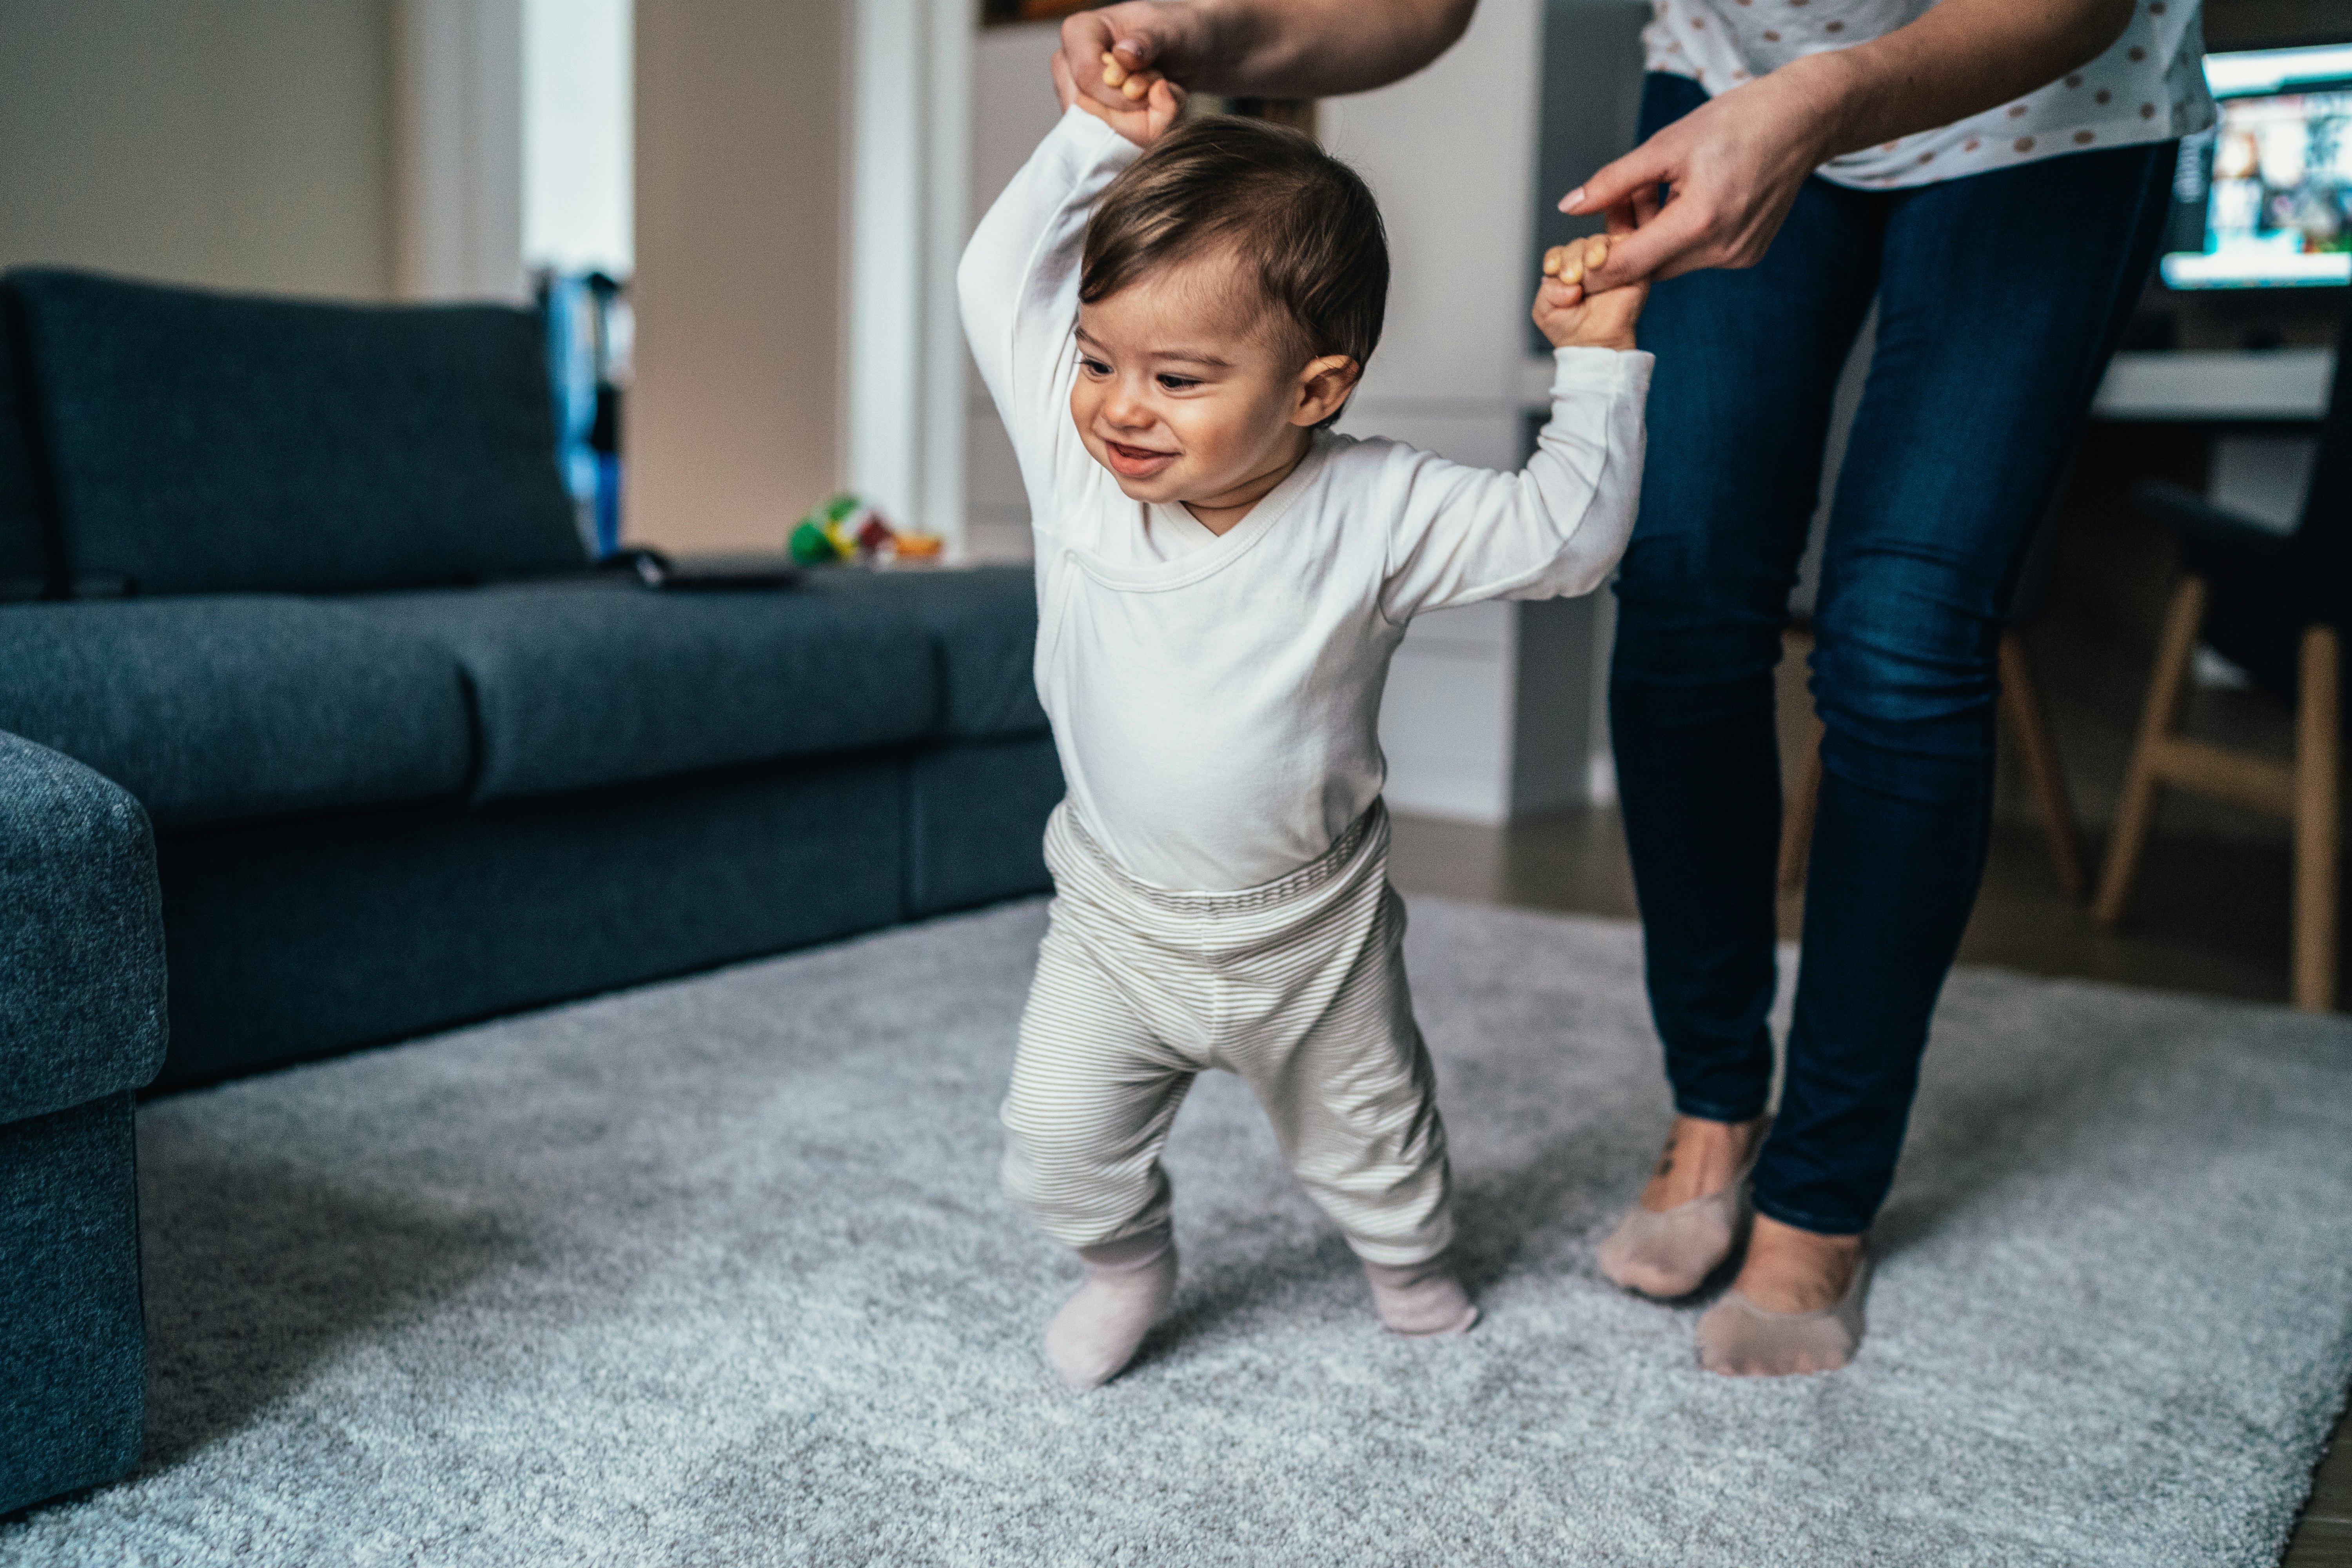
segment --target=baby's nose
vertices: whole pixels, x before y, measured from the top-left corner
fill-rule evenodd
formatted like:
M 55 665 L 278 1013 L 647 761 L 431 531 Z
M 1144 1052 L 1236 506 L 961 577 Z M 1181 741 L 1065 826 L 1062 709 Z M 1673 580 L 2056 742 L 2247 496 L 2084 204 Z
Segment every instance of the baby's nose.
M 1135 389 L 1121 384 L 1114 387 L 1104 406 L 1106 417 L 1123 427 L 1136 427 L 1155 423 L 1155 418 L 1147 401 Z

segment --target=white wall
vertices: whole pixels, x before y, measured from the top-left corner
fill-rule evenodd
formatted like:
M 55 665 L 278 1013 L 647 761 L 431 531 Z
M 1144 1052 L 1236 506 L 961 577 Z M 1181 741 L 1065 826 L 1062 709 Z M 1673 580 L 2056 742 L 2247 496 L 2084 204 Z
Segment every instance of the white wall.
M 667 547 L 708 550 L 780 549 L 792 523 L 840 481 L 844 120 L 848 0 L 662 0 L 636 7 L 635 357 L 625 514 L 630 538 Z
M 632 0 L 524 0 L 522 7 L 522 252 L 526 265 L 628 277 L 634 264 Z
M 0 265 L 65 264 L 213 286 L 377 299 L 392 293 L 394 269 L 391 9 L 383 0 L 0 0 Z
M 1058 24 L 1044 23 L 982 30 L 975 43 L 972 63 L 971 124 L 968 163 L 970 186 L 966 237 L 1055 123 L 1059 112 L 1047 72 L 1047 59 L 1058 46 Z M 962 361 L 965 422 L 965 520 L 967 550 L 976 559 L 1021 560 L 1031 552 L 1028 508 L 1010 440 L 967 353 Z
M 1528 342 L 1546 37 L 1544 0 L 1483 0 L 1464 39 L 1423 72 L 1379 91 L 1325 102 L 1319 122 L 1326 145 L 1361 172 L 1381 201 L 1388 230 L 1393 278 L 1383 339 L 1340 428 L 1354 435 L 1385 435 L 1482 468 L 1517 468 L 1525 456 Z M 1531 605 L 1490 604 L 1432 615 L 1415 622 L 1392 667 L 1381 721 L 1391 805 L 1403 811 L 1493 824 L 1605 794 L 1606 763 L 1596 767 L 1599 603 L 1592 598 Z
M 521 0 L 396 0 L 393 78 L 396 133 L 397 287 L 402 298 L 422 300 L 492 299 L 520 301 L 530 293 L 522 258 L 523 193 L 523 19 Z
M 1541 49 L 1541 0 L 1483 0 L 1465 37 L 1424 71 L 1386 89 L 1321 104 L 1318 125 L 1325 145 L 1360 172 L 1380 199 L 1388 228 L 1392 279 L 1384 335 L 1341 429 L 1394 437 L 1467 463 L 1514 468 L 1519 464 L 1521 372 L 1532 283 L 1528 272 Z
M 977 11 L 975 0 L 854 0 L 848 88 L 851 166 L 846 237 L 844 465 L 850 486 L 894 521 L 946 537 L 950 552 L 961 553 L 964 531 L 964 347 L 953 280 L 968 226 L 967 161 Z

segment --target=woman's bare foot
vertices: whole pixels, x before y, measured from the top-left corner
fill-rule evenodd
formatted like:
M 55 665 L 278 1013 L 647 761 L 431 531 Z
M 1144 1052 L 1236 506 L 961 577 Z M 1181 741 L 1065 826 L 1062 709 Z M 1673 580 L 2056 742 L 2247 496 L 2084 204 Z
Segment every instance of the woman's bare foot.
M 1824 1310 L 1837 1304 L 1845 1295 L 1863 1254 L 1862 1236 L 1828 1236 L 1801 1230 L 1759 1214 L 1754 1219 L 1746 1257 L 1732 1288 L 1766 1311 L 1790 1313 Z
M 1770 1121 L 1764 1115 L 1745 1122 L 1724 1122 L 1678 1115 L 1675 1120 L 1653 1174 L 1639 1200 L 1642 1207 L 1657 1214 L 1728 1188 L 1748 1166 Z

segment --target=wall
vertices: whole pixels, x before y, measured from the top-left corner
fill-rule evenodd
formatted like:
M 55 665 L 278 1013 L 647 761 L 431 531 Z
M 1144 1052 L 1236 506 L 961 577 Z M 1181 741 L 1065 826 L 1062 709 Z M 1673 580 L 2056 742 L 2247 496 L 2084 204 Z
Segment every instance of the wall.
M 0 0 L 0 267 L 54 262 L 216 286 L 376 298 L 391 293 L 394 275 L 390 5 L 381 0 Z
M 1387 326 L 1362 387 L 1339 426 L 1351 434 L 1389 436 L 1467 463 L 1508 470 L 1523 463 L 1529 444 L 1529 320 L 1541 214 L 1566 186 L 1626 147 L 1641 72 L 1636 36 L 1643 7 L 1621 0 L 1483 0 L 1465 38 L 1423 72 L 1375 92 L 1327 101 L 1319 111 L 1323 140 L 1364 174 L 1382 204 L 1393 267 Z M 1614 794 L 1601 693 L 1611 605 L 1606 593 L 1535 605 L 1487 604 L 1417 619 L 1392 665 L 1380 723 L 1391 805 L 1406 812 L 1493 823 Z M 1549 350 L 1532 379 L 1534 405 L 1548 406 Z
M 1058 23 L 1040 23 L 982 29 L 973 48 L 967 237 L 1055 122 L 1059 113 L 1046 64 L 1058 44 Z M 965 355 L 966 425 L 965 504 L 967 549 L 976 559 L 1024 559 L 1031 552 L 1029 510 L 1013 447 L 983 384 Z
M 600 269 L 625 279 L 633 269 L 634 222 L 632 181 L 633 9 L 631 0 L 526 0 L 522 6 L 522 252 L 527 263 L 573 270 Z
M 628 531 L 633 539 L 671 549 L 777 549 L 793 521 L 835 484 L 839 469 L 841 174 L 845 0 L 662 0 L 637 7 L 635 31 L 636 359 L 630 411 Z

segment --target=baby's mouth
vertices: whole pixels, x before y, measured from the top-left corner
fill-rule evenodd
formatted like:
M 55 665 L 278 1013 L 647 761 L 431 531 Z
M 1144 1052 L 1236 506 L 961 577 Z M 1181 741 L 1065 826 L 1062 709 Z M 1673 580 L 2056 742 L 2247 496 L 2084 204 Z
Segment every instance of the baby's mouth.
M 1105 446 L 1109 468 L 1121 478 L 1131 479 L 1147 479 L 1161 471 L 1176 459 L 1178 453 L 1154 449 L 1106 439 Z

